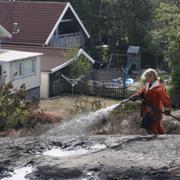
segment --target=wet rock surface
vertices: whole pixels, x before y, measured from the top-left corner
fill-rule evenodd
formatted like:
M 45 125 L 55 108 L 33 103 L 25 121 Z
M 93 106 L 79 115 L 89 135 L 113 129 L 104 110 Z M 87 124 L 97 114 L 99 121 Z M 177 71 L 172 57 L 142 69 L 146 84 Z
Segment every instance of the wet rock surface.
M 62 180 L 66 179 L 79 180 L 94 180 L 102 180 L 135 179 L 145 180 L 152 179 L 180 179 L 180 135 L 171 135 L 151 136 L 131 135 L 125 136 L 117 135 L 67 136 L 55 136 L 46 134 L 38 137 L 8 138 L 1 138 L 0 145 L 0 179 L 10 176 L 11 172 L 16 168 L 20 167 L 33 166 L 33 171 L 25 175 L 25 178 L 32 180 Z M 65 152 L 71 151 L 75 152 L 69 155 L 60 157 L 47 155 L 43 153 L 53 148 L 59 149 Z M 83 153 L 77 153 L 80 149 Z
M 127 121 L 126 118 L 119 117 L 113 118 L 115 120 L 107 121 L 108 114 L 118 105 L 114 105 L 87 115 L 85 115 L 60 123 L 55 124 L 41 134 L 41 129 L 37 127 L 30 136 L 11 138 L 1 138 L 0 143 L 0 179 L 7 180 L 20 180 L 24 179 L 35 180 L 114 180 L 123 180 L 127 179 L 134 180 L 176 180 L 180 180 L 180 135 L 176 134 L 155 136 L 151 135 L 145 135 L 140 128 L 140 118 L 132 113 L 132 120 Z M 164 122 L 167 122 L 166 129 L 171 129 L 176 126 L 169 122 L 176 123 L 177 128 L 170 133 L 179 132 L 179 128 L 178 122 L 171 119 L 164 119 Z M 131 134 L 132 128 L 134 133 L 142 135 L 121 135 L 126 133 Z M 100 130 L 107 133 L 105 135 L 100 134 Z M 106 127 L 110 122 L 112 128 Z M 11 178 L 19 173 L 22 177 L 18 176 Z M 179 116 L 179 110 L 175 116 Z

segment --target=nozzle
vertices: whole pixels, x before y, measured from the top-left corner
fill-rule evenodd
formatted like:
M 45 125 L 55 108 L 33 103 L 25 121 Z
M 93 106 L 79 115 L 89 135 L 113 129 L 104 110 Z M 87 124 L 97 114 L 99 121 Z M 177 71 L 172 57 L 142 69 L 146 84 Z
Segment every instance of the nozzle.
M 125 99 L 124 98 L 121 102 L 121 103 L 125 103 L 129 101 L 129 98 Z

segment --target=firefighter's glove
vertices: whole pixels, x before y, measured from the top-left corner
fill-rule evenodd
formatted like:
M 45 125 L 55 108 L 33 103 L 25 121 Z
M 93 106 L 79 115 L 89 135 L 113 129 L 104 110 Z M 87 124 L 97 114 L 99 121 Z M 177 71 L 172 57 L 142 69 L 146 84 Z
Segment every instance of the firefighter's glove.
M 129 100 L 134 101 L 139 100 L 139 96 L 137 95 L 132 95 L 129 99 Z
M 165 107 L 167 108 L 164 108 L 164 114 L 168 116 L 171 114 L 171 111 L 169 107 Z

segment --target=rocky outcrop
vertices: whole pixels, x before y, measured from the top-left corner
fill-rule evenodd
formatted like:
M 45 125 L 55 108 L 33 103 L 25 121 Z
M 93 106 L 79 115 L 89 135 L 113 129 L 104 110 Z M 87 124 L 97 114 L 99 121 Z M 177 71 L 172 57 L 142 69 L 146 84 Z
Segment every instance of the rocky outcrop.
M 114 107 L 99 110 L 86 116 L 75 117 L 74 119 L 65 121 L 61 123 L 46 127 L 41 128 L 37 126 L 33 131 L 30 136 L 11 138 L 1 138 L 0 143 L 0 179 L 6 180 L 10 177 L 19 174 L 30 180 L 63 180 L 67 179 L 72 180 L 123 180 L 127 179 L 136 180 L 176 180 L 180 179 L 180 137 L 178 134 L 164 135 L 146 135 L 144 130 L 140 129 L 140 120 L 139 113 L 131 113 L 121 116 L 118 111 L 117 116 L 113 116 L 109 119 L 108 114 Z M 171 133 L 175 132 L 179 134 L 179 122 L 169 117 L 165 117 L 164 122 L 167 130 Z M 178 117 L 180 112 L 177 111 L 172 113 Z M 127 115 L 132 118 L 127 119 Z M 14 179 L 19 180 L 19 177 Z M 135 135 L 135 133 L 142 135 Z
M 48 180 L 79 179 L 77 180 L 86 179 L 104 180 L 133 179 L 176 179 L 180 179 L 180 140 L 179 135 L 144 136 L 136 135 L 130 135 L 126 136 L 116 135 L 82 136 L 52 136 L 43 135 L 39 137 L 27 137 L 15 139 L 9 138 L 2 138 L 0 142 L 0 178 L 7 177 L 17 167 L 33 166 L 33 171 L 25 175 L 31 180 Z M 46 155 L 43 153 L 53 148 L 59 149 L 62 152 L 74 152 L 72 154 L 56 157 L 57 153 L 52 156 Z

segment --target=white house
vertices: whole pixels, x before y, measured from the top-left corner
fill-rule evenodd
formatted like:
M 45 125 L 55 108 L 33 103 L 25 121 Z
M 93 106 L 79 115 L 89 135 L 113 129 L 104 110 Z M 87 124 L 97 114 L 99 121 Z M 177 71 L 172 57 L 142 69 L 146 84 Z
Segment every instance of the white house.
M 94 64 L 95 60 L 86 52 L 82 49 L 79 49 L 78 53 L 73 57 L 70 59 L 66 59 L 68 58 L 64 56 L 68 50 L 69 49 L 55 48 L 46 47 L 26 46 L 22 46 L 6 45 L 2 44 L 3 48 L 8 49 L 16 50 L 20 51 L 31 52 L 41 53 L 42 54 L 41 59 L 41 94 L 41 98 L 47 98 L 52 97 L 58 95 L 67 91 L 67 83 L 61 76 L 61 74 L 64 74 L 68 68 L 68 65 L 75 60 L 78 60 L 79 56 L 84 56 L 87 61 L 92 62 L 90 63 Z
M 12 81 L 13 84 L 15 88 L 19 88 L 23 83 L 26 85 L 27 93 L 28 91 L 27 97 L 28 99 L 34 97 L 39 98 L 40 96 L 40 56 L 43 54 L 41 53 L 25 52 L 21 51 L 17 51 L 5 49 L 0 49 L 0 74 L 1 80 L 4 75 L 5 75 L 5 81 Z
M 47 66 L 48 65 L 44 66 L 46 69 L 47 70 L 41 71 L 41 97 L 44 98 L 48 98 L 53 96 L 58 95 L 63 92 L 66 92 L 67 90 L 67 86 L 64 84 L 66 84 L 64 80 L 61 76 L 65 71 L 66 73 L 66 68 L 68 68 L 68 64 L 69 65 L 74 61 L 78 61 L 80 56 L 84 56 L 86 60 L 92 63 L 93 65 L 95 62 L 95 60 L 87 53 L 82 49 L 79 49 L 79 50 L 76 55 L 69 60 L 67 60 L 63 63 L 58 66 L 57 67 L 57 63 L 53 68 L 53 65 L 47 69 Z M 47 59 L 46 64 L 50 64 L 47 62 L 50 60 L 48 60 Z

